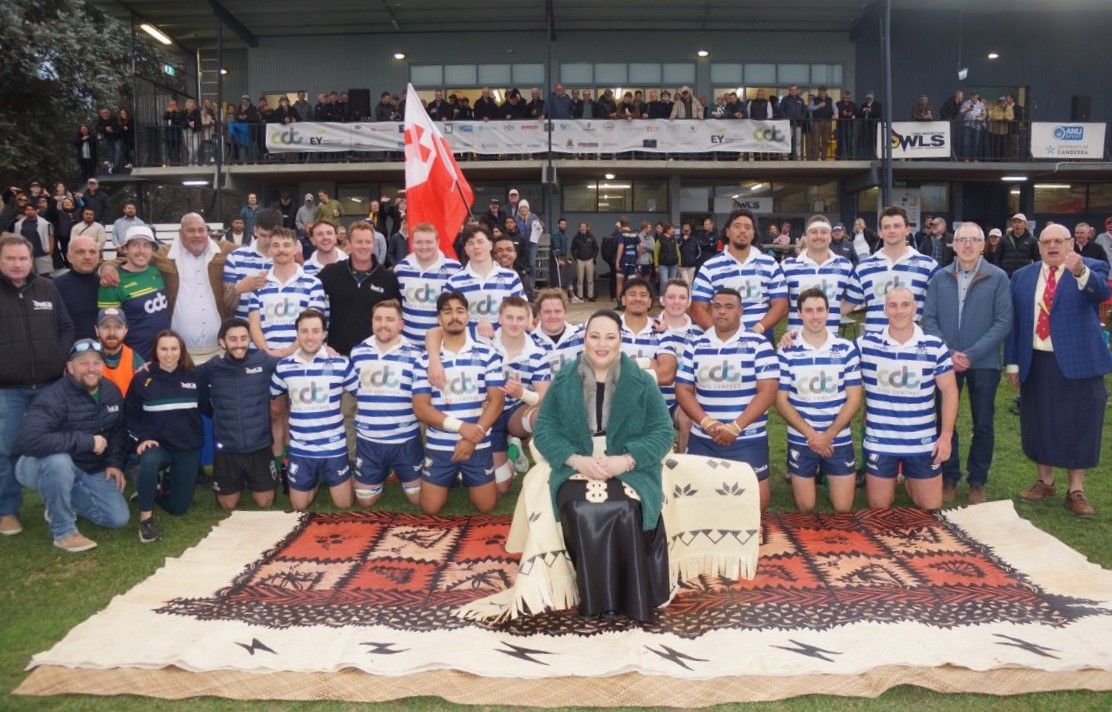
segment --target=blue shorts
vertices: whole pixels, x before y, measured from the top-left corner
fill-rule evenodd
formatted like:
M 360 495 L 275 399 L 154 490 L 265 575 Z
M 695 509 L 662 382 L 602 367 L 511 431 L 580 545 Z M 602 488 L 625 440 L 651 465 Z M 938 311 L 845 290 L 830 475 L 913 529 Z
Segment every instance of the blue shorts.
M 426 450 L 424 481 L 430 484 L 448 488 L 454 486 L 457 480 L 457 474 L 462 474 L 464 487 L 474 487 L 489 484 L 495 481 L 491 447 L 475 450 L 470 458 L 461 462 L 451 462 L 452 451 Z
M 901 472 L 900 468 L 902 464 L 902 473 L 905 479 L 911 479 L 928 480 L 941 475 L 941 465 L 933 465 L 933 457 L 930 453 L 915 455 L 901 456 L 872 452 L 865 450 L 865 466 L 867 475 L 888 479 L 894 479 Z
M 504 453 L 508 451 L 508 424 L 513 414 L 526 404 L 523 402 L 519 402 L 503 412 L 491 427 L 489 437 L 492 452 Z
M 360 438 L 356 438 L 356 467 L 355 478 L 358 483 L 371 486 L 383 484 L 392 469 L 402 483 L 410 483 L 420 479 L 424 457 L 424 450 L 420 437 L 416 436 L 407 442 L 398 444 L 387 444 L 374 442 Z
M 834 447 L 833 456 L 828 458 L 819 457 L 808 445 L 798 445 L 789 442 L 787 448 L 787 469 L 790 474 L 805 478 L 813 478 L 818 474 L 821 463 L 822 471 L 826 476 L 842 476 L 856 474 L 856 457 L 852 442 Z
M 626 277 L 632 277 L 639 274 L 639 267 L 636 263 L 630 264 L 626 264 L 624 263 L 619 265 L 619 274 L 620 274 Z
M 753 469 L 759 481 L 767 480 L 769 476 L 769 451 L 767 439 L 753 440 L 735 440 L 733 444 L 727 447 L 720 446 L 710 439 L 692 434 L 688 441 L 687 454 L 719 458 L 749 464 Z
M 308 492 L 313 490 L 318 486 L 318 481 L 322 479 L 329 488 L 342 484 L 350 478 L 351 474 L 350 466 L 346 455 L 321 458 L 308 457 L 297 455 L 290 455 L 287 470 L 288 485 L 291 489 L 301 492 Z

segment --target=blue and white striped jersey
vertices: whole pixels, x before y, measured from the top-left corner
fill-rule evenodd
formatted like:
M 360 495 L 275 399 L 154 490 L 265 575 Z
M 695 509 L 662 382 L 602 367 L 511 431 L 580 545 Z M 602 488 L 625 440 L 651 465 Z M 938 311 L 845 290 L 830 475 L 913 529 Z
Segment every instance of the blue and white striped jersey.
M 539 338 L 528 332 L 524 333 L 524 345 L 521 351 L 514 356 L 510 356 L 503 341 L 505 330 L 501 329 L 495 333 L 492 345 L 502 359 L 504 377 L 504 381 L 517 380 L 527 389 L 536 391 L 536 384 L 552 380 L 552 374 L 549 363 L 549 353 Z M 504 403 L 504 411 L 510 410 L 522 401 L 507 394 Z
M 860 359 L 854 343 L 830 333 L 821 347 L 814 347 L 801 337 L 796 338 L 793 346 L 778 353 L 780 391 L 788 393 L 788 400 L 806 422 L 820 432 L 825 432 L 833 423 L 846 401 L 846 387 L 861 386 Z M 848 425 L 834 437 L 833 445 L 852 444 L 852 429 Z M 805 446 L 808 438 L 788 424 L 788 443 Z
M 766 338 L 742 328 L 725 341 L 720 340 L 713 328 L 708 330 L 693 343 L 687 346 L 680 360 L 676 383 L 694 386 L 697 401 L 710 417 L 728 423 L 741 415 L 757 393 L 757 380 L 778 380 L 779 376 L 776 354 Z M 736 439 L 740 441 L 756 441 L 767 437 L 767 412 L 743 430 Z M 710 439 L 709 435 L 696 422 L 692 427 L 692 435 Z
M 666 332 L 659 332 L 653 329 L 654 319 L 648 319 L 646 326 L 638 332 L 634 332 L 628 325 L 625 314 L 621 316 L 622 325 L 621 330 L 622 352 L 631 359 L 640 358 L 654 359 L 663 353 L 678 357 L 675 340 L 667 338 Z
M 289 424 L 290 430 L 290 454 L 304 457 L 326 458 L 347 455 L 347 446 L 340 397 L 353 378 L 348 360 L 340 356 L 329 356 L 324 347 L 314 355 L 308 358 L 301 350 L 279 361 L 272 376 L 270 390 L 272 398 L 288 393 L 290 404 Z
M 904 254 L 894 261 L 890 260 L 882 250 L 861 260 L 855 268 L 854 276 L 846 293 L 846 300 L 853 304 L 866 303 L 865 332 L 884 331 L 888 322 L 884 314 L 884 300 L 888 291 L 895 287 L 902 286 L 910 289 L 917 303 L 917 319 L 921 319 L 928 281 L 939 269 L 938 264 L 930 257 L 921 254 L 908 245 Z
M 953 370 L 949 352 L 943 341 L 937 337 L 924 334 L 916 325 L 912 338 L 902 345 L 891 338 L 887 330 L 866 333 L 857 340 L 866 405 L 864 450 L 871 452 L 900 456 L 930 454 L 937 437 L 935 402 L 936 378 Z
M 269 271 L 273 266 L 272 260 L 258 252 L 254 246 L 245 246 L 233 250 L 226 258 L 223 273 L 223 282 L 233 284 L 237 283 L 246 277 L 252 276 L 261 271 Z M 249 297 L 249 292 L 240 295 L 235 312 L 235 316 L 248 319 L 247 301 Z
M 248 314 L 259 312 L 261 330 L 268 348 L 279 348 L 288 346 L 296 341 L 295 319 L 305 310 L 311 308 L 317 309 L 325 315 L 326 323 L 329 318 L 328 299 L 318 278 L 306 275 L 300 266 L 294 276 L 284 284 L 275 275 L 272 267 L 268 273 L 266 284 L 254 292 L 242 295 L 246 301 Z
M 744 329 L 750 329 L 766 315 L 772 299 L 789 297 L 787 287 L 781 267 L 774 259 L 751 248 L 748 257 L 744 262 L 740 262 L 727 250 L 715 255 L 700 267 L 692 286 L 692 302 L 710 302 L 716 290 L 727 287 L 735 289 L 742 295 L 742 308 L 741 324 Z
M 403 340 L 382 352 L 373 336 L 353 348 L 350 354 L 351 367 L 354 378 L 349 381 L 347 390 L 357 398 L 355 424 L 357 436 L 365 440 L 386 444 L 400 444 L 419 436 L 419 424 L 413 412 L 412 401 L 414 369 L 422 351 Z
M 442 413 L 468 423 L 478 423 L 488 391 L 493 388 L 502 388 L 504 381 L 502 359 L 493 348 L 468 338 L 464 346 L 458 353 L 442 348 L 440 354 L 441 362 L 445 372 L 446 384 L 443 389 L 433 388 L 428 380 L 429 356 L 423 352 L 414 369 L 413 392 L 415 396 L 425 394 L 431 395 L 433 406 Z M 426 449 L 452 452 L 460 438 L 458 433 L 448 432 L 429 426 L 426 432 Z M 476 448 L 490 448 L 489 435 Z
M 318 259 L 318 252 L 314 251 L 310 258 L 306 260 L 302 266 L 306 274 L 316 277 L 325 265 L 321 264 Z M 335 262 L 339 262 L 348 259 L 349 256 L 343 250 L 336 248 L 337 257 Z
M 567 364 L 575 362 L 583 352 L 584 344 L 585 326 L 581 324 L 570 324 L 565 322 L 563 331 L 556 341 L 539 327 L 532 332 L 546 348 L 548 354 L 550 370 L 553 376 Z
M 468 301 L 471 322 L 475 323 L 481 320 L 496 322 L 501 304 L 505 297 L 512 296 L 527 298 L 519 276 L 513 271 L 494 264 L 491 272 L 484 278 L 473 271 L 471 263 L 449 278 L 444 291 L 457 291 L 465 295 Z
M 447 258 L 443 254 L 427 269 L 421 268 L 415 255 L 410 254 L 395 265 L 394 270 L 402 297 L 403 317 L 403 336 L 413 345 L 424 348 L 426 332 L 437 325 L 436 302 L 440 294 L 444 292 L 449 279 L 463 268 L 457 260 Z
M 820 265 L 805 254 L 786 259 L 781 265 L 788 288 L 789 305 L 788 328 L 793 329 L 801 329 L 803 325 L 797 306 L 798 297 L 802 292 L 817 286 L 822 289 L 829 303 L 828 328 L 837 333 L 840 325 L 841 303 L 853 278 L 853 263 L 844 257 L 831 253 L 828 259 Z
M 687 324 L 683 327 L 666 329 L 664 336 L 666 342 L 671 345 L 672 351 L 678 360 L 684 352 L 687 346 L 699 338 L 704 332 L 687 317 Z M 675 405 L 675 385 L 660 385 L 660 390 L 669 409 Z

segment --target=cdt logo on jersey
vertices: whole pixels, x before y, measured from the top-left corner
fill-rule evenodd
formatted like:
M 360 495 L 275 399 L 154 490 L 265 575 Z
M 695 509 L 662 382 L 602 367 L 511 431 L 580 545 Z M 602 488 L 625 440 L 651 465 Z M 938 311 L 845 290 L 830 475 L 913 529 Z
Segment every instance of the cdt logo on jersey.
M 827 298 L 828 302 L 834 302 L 838 296 L 837 291 L 837 283 L 828 281 L 826 278 L 810 283 L 802 283 L 800 286 L 800 292 L 815 288 L 819 288 Z
M 917 369 L 911 368 L 907 365 L 903 365 L 897 368 L 880 367 L 877 371 L 877 383 L 879 388 L 890 393 L 900 393 L 909 395 L 908 391 L 918 391 L 921 384 L 921 376 Z
M 454 403 L 473 402 L 480 399 L 480 385 L 477 377 L 466 372 L 460 372 L 457 368 L 449 372 L 450 377 L 441 391 L 443 401 L 447 403 Z
M 374 390 L 396 389 L 401 385 L 400 374 L 396 373 L 390 364 L 386 364 L 379 368 L 364 368 L 360 373 L 360 383 L 362 387 Z
M 327 406 L 330 400 L 330 390 L 328 386 L 312 380 L 299 379 L 297 387 L 291 384 L 289 391 L 291 401 L 295 410 L 312 410 L 321 409 Z
M 439 295 L 440 291 L 427 283 L 423 284 L 413 285 L 407 288 L 403 295 L 405 302 L 421 304 L 434 304 Z
M 161 311 L 166 310 L 168 306 L 168 301 L 165 295 L 161 293 L 157 293 L 153 298 L 146 301 L 144 305 L 144 309 L 146 313 L 151 314 Z
M 794 385 L 796 394 L 803 400 L 827 400 L 829 396 L 838 393 L 841 385 L 839 375 L 827 372 L 824 368 L 815 370 L 809 370 L 796 379 Z
M 496 314 L 501 303 L 496 303 L 493 297 L 488 294 L 482 299 L 471 303 L 470 308 L 470 312 L 473 316 L 480 317 L 487 317 Z
M 731 364 L 724 359 L 717 363 L 704 365 L 696 371 L 696 378 L 700 388 L 711 389 L 727 389 L 741 381 L 742 373 L 738 366 Z
M 883 301 L 888 292 L 897 287 L 910 287 L 909 283 L 901 279 L 899 275 L 894 274 L 890 274 L 887 279 L 876 282 L 873 288 L 873 292 L 876 299 Z

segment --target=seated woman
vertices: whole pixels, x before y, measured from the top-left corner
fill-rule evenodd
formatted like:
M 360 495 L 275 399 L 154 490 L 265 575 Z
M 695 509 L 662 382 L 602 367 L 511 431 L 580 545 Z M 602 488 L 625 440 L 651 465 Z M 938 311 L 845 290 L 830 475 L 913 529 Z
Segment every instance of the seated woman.
M 575 568 L 581 616 L 626 616 L 641 621 L 652 622 L 654 609 L 669 601 L 670 591 L 666 536 L 661 515 L 662 500 L 661 461 L 670 450 L 674 434 L 668 412 L 654 378 L 621 353 L 621 318 L 611 310 L 599 310 L 586 323 L 584 355 L 559 372 L 549 388 L 537 416 L 534 437 L 537 449 L 551 465 L 549 484 L 555 512 L 561 524 L 565 546 Z

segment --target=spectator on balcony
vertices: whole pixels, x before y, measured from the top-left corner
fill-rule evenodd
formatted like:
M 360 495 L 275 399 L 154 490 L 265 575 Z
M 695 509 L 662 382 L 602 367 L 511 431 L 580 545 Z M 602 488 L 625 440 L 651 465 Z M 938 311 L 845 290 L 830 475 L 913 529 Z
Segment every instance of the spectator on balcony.
M 400 120 L 396 107 L 389 91 L 385 91 L 380 94 L 380 101 L 376 104 L 374 112 L 374 120 L 380 122 L 387 122 Z
M 554 90 L 550 95 L 545 111 L 545 116 L 554 119 L 573 119 L 575 108 L 574 103 L 571 97 L 565 93 L 565 86 L 561 83 L 556 83 Z
M 582 96 L 582 100 L 577 106 L 577 114 L 575 118 L 589 120 L 597 118 L 597 106 L 595 102 L 592 98 L 592 94 L 590 90 L 584 90 Z
M 726 102 L 724 106 L 724 118 L 729 119 L 744 119 L 748 118 L 744 104 L 741 103 L 736 92 L 729 92 L 726 96 Z
M 527 118 L 526 106 L 521 96 L 520 92 L 516 89 L 511 89 L 508 94 L 506 100 L 499 108 L 499 115 L 502 120 L 522 120 Z
M 176 100 L 171 99 L 167 103 L 166 109 L 163 113 L 162 118 L 164 153 L 164 163 L 171 165 L 178 165 L 182 162 L 183 130 L 185 126 L 185 114 L 180 109 Z
M 865 157 L 873 157 L 876 153 L 876 143 L 877 128 L 883 116 L 882 105 L 875 98 L 874 90 L 867 90 L 864 102 L 858 108 L 857 117 L 861 123 L 858 131 L 859 143 L 858 156 Z
M 977 160 L 982 156 L 984 127 L 987 116 L 987 112 L 978 92 L 974 91 L 968 99 L 962 103 L 959 113 L 962 118 L 963 125 L 962 148 L 962 158 L 966 160 Z
M 964 92 L 961 90 L 955 90 L 953 94 L 944 101 L 939 112 L 939 116 L 940 120 L 952 122 L 957 121 L 960 117 L 960 108 L 964 101 Z
M 119 135 L 117 122 L 110 109 L 103 107 L 99 109 L 97 118 L 95 122 L 95 130 L 97 137 L 104 149 L 101 155 L 111 163 L 113 169 L 122 166 L 122 147 L 119 141 Z
M 215 162 L 216 152 L 216 146 L 213 141 L 217 120 L 216 111 L 212 99 L 205 99 L 199 111 L 200 117 L 200 148 L 199 163 L 210 163 Z
M 1025 154 L 1027 147 L 1027 142 L 1022 138 L 1026 136 L 1025 115 L 1024 108 L 1017 103 L 1014 95 L 1009 93 L 1006 97 L 1006 103 L 1012 110 L 1013 118 L 1008 125 L 1008 141 L 1007 158 L 1018 159 Z
M 328 94 L 322 93 L 318 95 L 316 106 L 314 106 L 314 112 L 313 117 L 316 122 L 324 122 L 331 121 L 332 110 L 329 103 Z
M 831 123 L 835 114 L 834 101 L 828 94 L 828 88 L 822 84 L 818 89 L 818 95 L 814 98 L 809 107 L 811 118 L 811 136 L 810 151 L 812 160 L 826 160 L 828 153 L 831 136 Z
M 290 104 L 288 97 L 282 96 L 279 100 L 279 106 L 274 112 L 273 117 L 274 123 L 286 125 L 301 121 L 301 115 L 295 107 Z
M 488 87 L 483 87 L 480 96 L 476 101 L 472 110 L 474 120 L 488 121 L 498 118 L 498 107 L 491 95 L 491 89 Z
M 541 98 L 539 88 L 533 88 L 531 91 L 531 97 L 526 106 L 526 117 L 532 119 L 536 119 L 544 117 L 544 110 L 545 102 Z
M 257 160 L 257 142 L 255 137 L 256 127 L 260 126 L 261 118 L 256 106 L 252 105 L 249 95 L 242 95 L 240 105 L 236 110 L 235 120 L 239 127 L 236 133 L 234 144 L 236 148 L 237 159 L 241 161 L 245 159 L 250 162 Z
M 452 119 L 453 110 L 450 104 L 444 100 L 442 90 L 437 89 L 434 93 L 434 98 L 426 104 L 426 109 L 431 120 L 436 121 L 447 121 Z
M 246 204 L 242 206 L 237 215 L 243 219 L 245 230 L 248 235 L 254 235 L 255 224 L 259 213 L 262 207 L 258 202 L 257 194 L 253 193 L 248 193 Z
M 836 143 L 837 141 L 836 154 L 837 158 L 846 159 L 855 157 L 855 148 L 857 144 L 856 130 L 856 119 L 858 108 L 852 97 L 852 92 L 848 90 L 843 90 L 842 99 L 835 104 L 837 122 Z
M 933 121 L 934 117 L 933 110 L 929 103 L 929 97 L 925 94 L 921 94 L 916 103 L 912 108 L 911 113 L 911 119 L 915 121 Z
M 1006 96 L 1001 96 L 994 105 L 987 110 L 987 129 L 988 137 L 987 157 L 998 160 L 1004 158 L 1007 147 L 1009 124 L 1015 119 L 1012 107 L 1007 104 Z
M 292 104 L 292 108 L 296 113 L 298 117 L 297 121 L 307 121 L 312 119 L 312 108 L 307 100 L 307 91 L 300 88 L 297 92 L 297 100 Z
M 614 95 L 613 90 L 606 88 L 596 103 L 594 110 L 595 118 L 617 118 L 617 112 L 618 110 Z
M 339 96 L 336 106 L 336 112 L 341 122 L 350 122 L 356 119 L 352 111 L 348 93 L 343 91 Z
M 184 141 L 184 152 L 183 159 L 189 165 L 198 165 L 200 161 L 201 133 L 202 127 L 201 112 L 195 100 L 191 98 L 186 101 L 182 116 L 182 130 Z
M 469 121 L 474 119 L 474 113 L 469 100 L 466 96 L 458 96 L 454 107 L 453 116 L 453 120 L 460 121 Z
M 792 158 L 797 160 L 800 156 L 802 137 L 802 125 L 806 115 L 806 104 L 800 95 L 798 86 L 793 84 L 789 87 L 788 95 L 780 99 L 778 106 L 779 118 L 789 120 L 791 124 L 792 140 Z
M 671 119 L 702 119 L 704 116 L 703 106 L 697 99 L 693 97 L 691 89 L 687 86 L 683 86 L 679 91 L 669 117 Z
M 745 102 L 745 111 L 748 117 L 755 120 L 772 120 L 775 116 L 774 110 L 763 89 L 758 89 L 754 98 Z
M 632 120 L 640 117 L 637 105 L 635 104 L 632 92 L 626 91 L 623 95 L 621 101 L 617 107 L 617 118 Z

